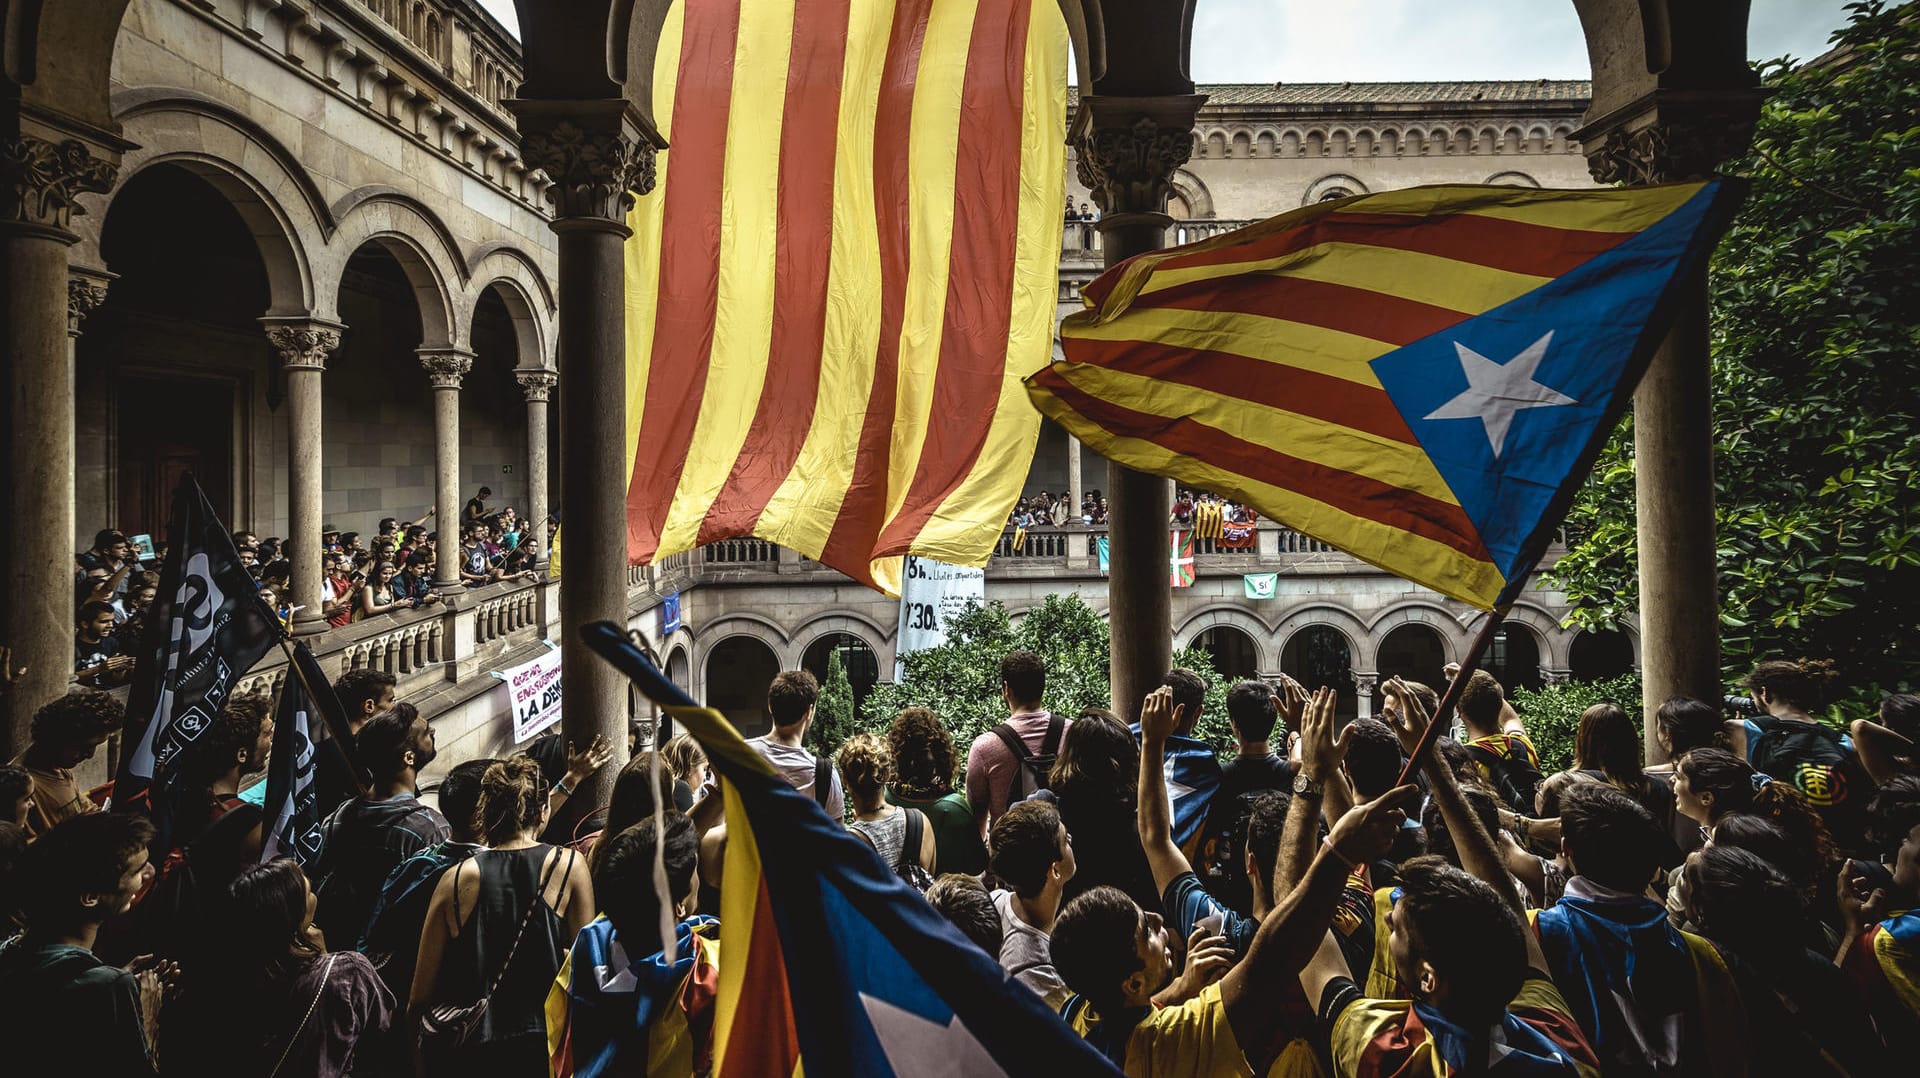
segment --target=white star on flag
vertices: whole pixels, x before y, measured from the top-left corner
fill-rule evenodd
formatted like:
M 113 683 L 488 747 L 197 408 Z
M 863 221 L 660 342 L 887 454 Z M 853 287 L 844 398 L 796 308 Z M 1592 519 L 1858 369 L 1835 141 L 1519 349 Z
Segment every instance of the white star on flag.
M 1498 460 L 1515 414 L 1525 409 L 1576 404 L 1576 400 L 1536 381 L 1534 375 L 1543 358 L 1554 331 L 1550 331 L 1505 363 L 1496 362 L 1455 341 L 1455 347 L 1468 383 L 1466 390 L 1423 418 L 1428 419 L 1478 419 L 1482 421 L 1494 455 Z
M 1175 760 L 1169 756 L 1164 762 L 1163 766 L 1165 778 L 1165 786 L 1167 790 L 1169 810 L 1181 799 L 1194 792 L 1194 787 L 1185 784 L 1175 780 Z
M 883 1050 L 896 1075 L 911 1075 L 920 1078 L 1005 1078 L 1005 1072 L 955 1015 L 945 1026 L 863 992 L 860 998 Z

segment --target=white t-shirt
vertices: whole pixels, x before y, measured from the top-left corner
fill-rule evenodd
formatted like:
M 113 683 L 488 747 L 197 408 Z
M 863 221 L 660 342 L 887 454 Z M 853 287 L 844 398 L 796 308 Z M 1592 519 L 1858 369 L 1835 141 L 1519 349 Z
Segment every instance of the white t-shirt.
M 1016 916 L 1011 907 L 1012 891 L 997 890 L 991 893 L 995 907 L 999 914 L 1003 931 L 1003 941 L 998 959 L 1003 968 L 1019 982 L 1032 990 L 1056 1010 L 1072 994 L 1050 961 L 1050 935 L 1030 925 Z
M 778 744 L 763 736 L 746 742 L 757 751 L 798 791 L 812 798 L 816 765 L 814 756 L 807 749 Z M 843 793 L 838 773 L 829 766 L 830 788 L 824 808 L 831 819 L 838 821 L 844 818 Z

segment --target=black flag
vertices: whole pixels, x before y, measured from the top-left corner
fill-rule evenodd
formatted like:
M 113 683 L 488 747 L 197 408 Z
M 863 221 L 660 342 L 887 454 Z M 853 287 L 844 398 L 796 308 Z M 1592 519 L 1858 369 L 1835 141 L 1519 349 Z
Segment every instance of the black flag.
M 160 586 L 149 612 L 130 693 L 122 765 L 113 790 L 116 808 L 143 808 L 155 818 L 157 848 L 168 848 L 170 785 L 181 768 L 181 758 L 217 716 L 238 681 L 283 635 L 279 621 L 258 596 L 256 583 L 241 564 L 233 542 L 192 475 L 183 476 L 176 490 Z
M 351 741 L 343 711 L 320 665 L 304 642 L 294 645 L 291 665 L 279 701 L 264 804 L 266 821 L 261 862 L 286 855 L 307 864 L 317 851 L 320 816 L 316 784 L 317 753 L 341 754 Z M 316 740 L 315 729 L 323 721 L 333 736 Z M 346 774 L 353 774 L 353 765 L 343 757 L 341 762 Z

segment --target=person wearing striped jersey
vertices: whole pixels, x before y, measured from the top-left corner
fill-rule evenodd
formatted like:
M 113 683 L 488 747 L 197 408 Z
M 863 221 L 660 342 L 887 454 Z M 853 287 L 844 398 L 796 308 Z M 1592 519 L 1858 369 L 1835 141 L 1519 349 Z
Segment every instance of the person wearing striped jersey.
M 1878 839 L 1898 842 L 1889 879 L 1876 887 L 1852 860 L 1841 865 L 1837 894 L 1845 931 L 1836 962 L 1862 990 L 1874 1022 L 1892 1058 L 1912 1058 L 1920 1049 L 1920 802 L 1888 796 L 1898 786 L 1907 786 L 1912 780 L 1895 779 L 1876 801 L 1873 832 Z
M 1518 895 L 1506 884 L 1506 869 L 1493 840 L 1468 806 L 1453 773 L 1430 743 L 1417 759 L 1427 775 L 1429 791 L 1458 846 L 1464 870 L 1431 856 L 1403 863 L 1389 914 L 1386 945 L 1411 999 L 1366 998 L 1354 982 L 1344 954 L 1327 925 L 1350 868 L 1366 860 L 1330 838 L 1281 906 L 1282 930 L 1306 997 L 1315 1003 L 1336 1075 L 1362 1078 L 1483 1073 L 1500 1078 L 1539 1075 L 1598 1076 L 1599 1063 L 1550 975 L 1538 941 L 1526 928 Z M 1429 719 L 1420 699 L 1396 679 L 1389 686 L 1401 705 L 1394 714 L 1394 730 L 1409 753 L 1418 751 Z M 1357 812 L 1371 812 L 1379 804 L 1415 796 L 1404 786 Z

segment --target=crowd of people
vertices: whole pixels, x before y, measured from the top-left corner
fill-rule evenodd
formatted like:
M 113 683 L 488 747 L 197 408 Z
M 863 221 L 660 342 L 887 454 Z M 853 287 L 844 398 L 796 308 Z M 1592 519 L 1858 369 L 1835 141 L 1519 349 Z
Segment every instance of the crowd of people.
M 1333 690 L 1244 680 L 1227 695 L 1230 751 L 1195 738 L 1207 686 L 1193 671 L 1170 670 L 1130 726 L 1107 709 L 1049 713 L 1043 660 L 1014 651 L 999 669 L 1006 720 L 961 749 L 932 710 L 912 707 L 820 758 L 806 748 L 820 687 L 805 671 L 781 672 L 767 690 L 770 732 L 748 744 L 936 910 L 1129 1075 L 1893 1074 L 1920 1046 L 1920 865 L 1920 696 L 1895 696 L 1844 735 L 1818 721 L 1832 671 L 1821 663 L 1764 661 L 1749 676 L 1750 712 L 1730 718 L 1715 703 L 1671 699 L 1649 720 L 1670 764 L 1647 768 L 1632 716 L 1610 703 L 1582 715 L 1572 769 L 1549 776 L 1498 681 L 1476 670 L 1460 688 L 1456 735 L 1424 739 L 1439 699 L 1434 687 L 1389 679 L 1379 717 L 1339 722 Z M 702 748 L 685 734 L 632 757 L 603 809 L 568 802 L 611 755 L 604 741 L 576 749 L 549 735 L 511 758 L 468 761 L 425 783 L 438 754 L 433 724 L 395 695 L 392 677 L 363 669 L 335 685 L 352 727 L 351 751 L 318 756 L 324 824 L 304 861 L 261 860 L 261 810 L 237 795 L 272 743 L 268 701 L 231 699 L 180 795 L 164 851 L 144 818 L 98 811 L 71 776 L 123 719 L 111 695 L 82 688 L 34 716 L 31 747 L 0 776 L 0 1007 L 13 1058 L 101 1074 L 545 1074 L 557 1045 L 603 1074 L 706 1074 L 727 821 Z
M 1037 527 L 1105 526 L 1110 512 L 1109 502 L 1098 489 L 1085 492 L 1076 513 L 1068 493 L 1055 494 L 1044 490 L 1017 501 L 1009 516 L 1008 527 L 1021 530 Z M 1208 537 L 1217 538 L 1225 524 L 1250 524 L 1254 522 L 1254 512 L 1242 503 L 1208 492 L 1179 488 L 1171 506 L 1169 522 L 1172 527 L 1195 529 Z
M 157 591 L 167 548 L 164 539 L 142 535 L 139 549 L 125 532 L 112 528 L 99 530 L 91 547 L 75 556 L 76 592 L 73 680 L 84 687 L 107 688 L 122 684 L 132 677 L 135 652 Z M 435 605 L 443 600 L 435 588 L 439 533 L 427 527 L 434 510 L 417 522 L 383 518 L 373 536 L 327 527 L 318 538 L 324 548 L 321 616 L 336 627 L 380 615 Z M 459 527 L 458 580 L 469 588 L 505 579 L 533 579 L 543 542 L 550 541 L 553 527 L 537 528 L 510 506 L 489 508 L 490 489 L 483 487 L 465 505 Z M 241 562 L 257 583 L 262 600 L 289 626 L 293 619 L 291 541 L 242 529 L 231 536 Z

